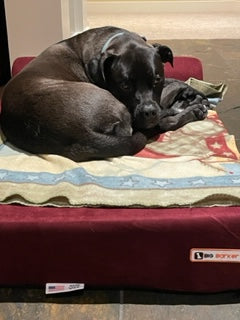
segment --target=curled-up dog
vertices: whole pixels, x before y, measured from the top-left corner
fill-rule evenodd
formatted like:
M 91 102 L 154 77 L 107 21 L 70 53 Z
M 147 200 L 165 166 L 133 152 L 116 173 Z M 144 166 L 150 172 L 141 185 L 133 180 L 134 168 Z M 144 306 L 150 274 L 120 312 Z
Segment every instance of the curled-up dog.
M 146 145 L 147 138 L 154 127 L 158 132 L 175 129 L 190 121 L 204 118 L 205 114 L 199 116 L 199 106 L 195 106 L 184 115 L 178 116 L 182 111 L 160 105 L 161 96 L 165 82 L 163 63 L 173 63 L 173 55 L 170 48 L 160 45 L 150 45 L 141 36 L 123 29 L 112 27 L 103 27 L 86 31 L 80 34 L 51 46 L 36 58 L 8 83 L 4 91 L 2 101 L 1 128 L 8 141 L 20 148 L 32 153 L 43 154 L 49 153 L 61 155 L 76 161 L 84 161 L 126 155 L 133 155 L 139 151 Z

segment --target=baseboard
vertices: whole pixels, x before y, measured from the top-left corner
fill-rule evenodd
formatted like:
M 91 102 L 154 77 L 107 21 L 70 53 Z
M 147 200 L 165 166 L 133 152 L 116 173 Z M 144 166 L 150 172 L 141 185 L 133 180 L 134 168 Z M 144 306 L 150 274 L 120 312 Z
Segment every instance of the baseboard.
M 133 1 L 111 1 L 87 0 L 87 9 L 88 15 L 95 14 L 141 14 L 145 13 L 149 14 L 178 13 L 221 13 L 240 13 L 240 1 L 238 0 L 233 1 L 223 0 L 189 0 L 167 1 L 143 1 L 139 0 Z

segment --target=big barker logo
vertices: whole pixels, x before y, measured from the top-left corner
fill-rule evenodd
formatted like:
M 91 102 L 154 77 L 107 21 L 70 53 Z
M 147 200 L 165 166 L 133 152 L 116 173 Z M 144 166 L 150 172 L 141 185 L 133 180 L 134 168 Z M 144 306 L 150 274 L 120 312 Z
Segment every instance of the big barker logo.
M 240 263 L 240 249 L 219 249 L 199 248 L 194 248 L 190 250 L 190 261 L 193 262 L 201 262 L 228 263 Z

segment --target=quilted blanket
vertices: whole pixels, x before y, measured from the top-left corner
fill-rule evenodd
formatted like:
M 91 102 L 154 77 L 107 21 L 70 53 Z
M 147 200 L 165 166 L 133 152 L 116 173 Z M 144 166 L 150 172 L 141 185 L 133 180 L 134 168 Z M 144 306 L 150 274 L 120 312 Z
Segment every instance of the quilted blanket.
M 211 110 L 206 120 L 190 123 L 176 131 L 164 133 L 149 142 L 143 151 L 134 156 L 127 156 L 99 161 L 93 161 L 77 163 L 63 157 L 55 155 L 34 155 L 26 153 L 13 147 L 1 135 L 0 148 L 0 203 L 18 203 L 26 205 L 79 206 L 157 207 L 182 206 L 240 205 L 240 156 L 235 144 L 235 138 L 228 133 L 219 119 L 216 112 Z

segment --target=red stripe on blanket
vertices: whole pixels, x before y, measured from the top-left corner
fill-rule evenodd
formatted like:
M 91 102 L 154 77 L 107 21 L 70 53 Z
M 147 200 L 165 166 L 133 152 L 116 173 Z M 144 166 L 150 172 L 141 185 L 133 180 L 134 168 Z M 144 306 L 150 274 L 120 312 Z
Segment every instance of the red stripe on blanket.
M 237 160 L 238 158 L 236 154 L 232 152 L 232 150 L 228 147 L 225 139 L 225 135 L 221 134 L 222 135 L 206 138 L 205 140 L 208 147 L 210 151 L 212 151 L 214 155 L 225 158 Z
M 190 156 L 198 156 L 200 161 L 201 158 L 216 157 L 231 159 L 235 160 L 239 159 L 239 154 L 237 150 L 233 145 L 232 140 L 234 140 L 231 135 L 229 135 L 222 122 L 219 118 L 216 112 L 211 111 L 208 116 L 205 122 L 199 122 L 199 124 L 193 123 L 189 126 L 187 125 L 175 131 L 169 131 L 158 136 L 147 144 L 145 148 L 135 155 L 138 157 L 153 158 L 157 158 L 164 159 L 187 155 Z M 197 155 L 195 149 L 199 149 Z M 199 148 L 196 146 L 199 142 Z
M 173 158 L 178 156 L 176 155 L 169 155 L 161 153 L 156 152 L 146 147 L 145 148 L 135 155 L 135 156 L 140 157 L 156 159 L 162 158 L 160 159 L 169 158 Z

